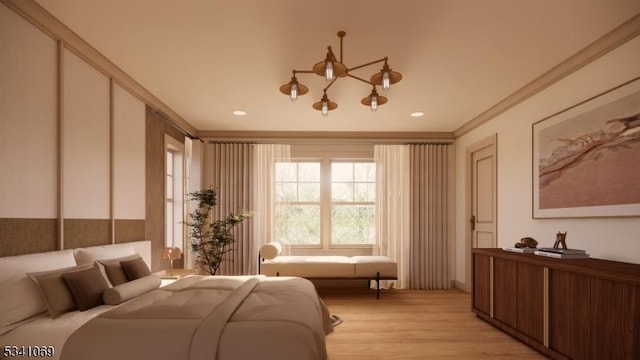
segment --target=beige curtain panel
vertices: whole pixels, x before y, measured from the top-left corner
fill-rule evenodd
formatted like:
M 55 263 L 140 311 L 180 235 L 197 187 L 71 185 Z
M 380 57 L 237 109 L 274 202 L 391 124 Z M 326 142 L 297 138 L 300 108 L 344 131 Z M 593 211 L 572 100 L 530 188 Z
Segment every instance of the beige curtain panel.
M 452 199 L 451 192 L 453 188 L 451 172 L 450 153 L 451 145 L 433 144 L 410 145 L 411 163 L 410 185 L 411 189 L 410 270 L 409 289 L 451 289 L 451 234 L 450 211 L 452 207 Z
M 409 266 L 410 248 L 410 223 L 411 219 L 410 196 L 410 148 L 406 145 L 376 145 L 374 149 L 374 158 L 376 165 L 376 211 L 375 215 L 377 243 L 373 246 L 373 254 L 388 256 L 398 264 L 398 280 L 381 281 L 381 288 L 394 287 L 400 289 L 408 288 L 410 276 Z
M 252 220 L 253 234 L 251 241 L 249 243 L 249 250 L 253 257 L 247 274 L 257 274 L 258 250 L 265 244 L 274 240 L 275 208 L 275 167 L 277 162 L 286 162 L 290 161 L 290 145 L 286 144 L 254 144 L 253 147 L 252 163 L 253 175 L 251 180 L 252 184 L 251 210 L 255 212 Z
M 212 220 L 225 218 L 231 213 L 251 210 L 250 196 L 251 190 L 252 164 L 252 144 L 244 143 L 208 143 L 205 152 L 204 180 L 203 188 L 211 187 L 217 191 L 217 204 L 213 209 Z M 219 273 L 223 275 L 232 275 L 255 274 L 251 271 L 256 267 L 253 263 L 254 255 L 252 254 L 253 248 L 250 244 L 252 234 L 251 219 L 241 223 L 234 228 L 233 232 L 235 240 L 232 252 L 227 256 L 227 260 L 221 265 Z

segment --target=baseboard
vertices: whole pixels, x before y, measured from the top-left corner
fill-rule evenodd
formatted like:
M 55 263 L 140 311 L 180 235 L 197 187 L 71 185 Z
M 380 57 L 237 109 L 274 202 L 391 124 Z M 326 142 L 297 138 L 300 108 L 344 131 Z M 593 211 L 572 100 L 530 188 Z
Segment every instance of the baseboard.
M 462 291 L 469 293 L 471 292 L 470 286 L 468 283 L 464 282 L 465 283 L 455 280 L 453 280 L 453 287 Z

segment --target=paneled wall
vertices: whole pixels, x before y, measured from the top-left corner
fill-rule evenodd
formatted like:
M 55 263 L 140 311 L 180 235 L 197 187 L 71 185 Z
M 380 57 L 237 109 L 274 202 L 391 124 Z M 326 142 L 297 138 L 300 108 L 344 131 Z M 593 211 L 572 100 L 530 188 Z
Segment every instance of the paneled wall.
M 0 56 L 0 173 L 0 256 L 145 239 L 146 204 L 145 153 L 146 149 L 145 104 L 75 52 L 49 36 L 0 3 L 0 44 L 4 44 Z

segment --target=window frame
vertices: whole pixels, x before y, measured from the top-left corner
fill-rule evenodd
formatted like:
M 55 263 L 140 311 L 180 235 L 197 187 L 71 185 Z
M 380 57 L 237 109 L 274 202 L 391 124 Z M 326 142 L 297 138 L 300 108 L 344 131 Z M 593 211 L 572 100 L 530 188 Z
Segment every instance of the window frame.
M 332 197 L 332 174 L 331 167 L 332 163 L 374 163 L 374 159 L 352 158 L 320 157 L 291 157 L 290 162 L 300 163 L 303 162 L 316 162 L 320 164 L 320 243 L 316 244 L 288 244 L 294 250 L 312 250 L 321 251 L 342 250 L 346 251 L 353 250 L 357 253 L 363 251 L 367 253 L 371 252 L 375 244 L 340 244 L 332 243 L 332 208 L 334 204 Z M 375 212 L 376 201 L 371 202 L 337 202 L 341 204 L 356 205 L 373 205 Z M 295 204 L 304 205 L 309 204 L 313 205 L 318 204 L 315 202 L 294 202 Z

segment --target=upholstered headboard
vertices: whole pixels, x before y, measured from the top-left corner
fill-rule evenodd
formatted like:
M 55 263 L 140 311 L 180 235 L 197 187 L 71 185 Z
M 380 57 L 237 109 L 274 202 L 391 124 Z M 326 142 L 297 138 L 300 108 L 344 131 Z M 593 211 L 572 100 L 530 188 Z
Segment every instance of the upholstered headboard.
M 142 240 L 144 241 L 129 242 L 125 243 L 105 245 L 74 249 L 74 256 L 78 265 L 88 264 L 98 260 L 110 259 L 133 254 L 134 252 L 139 254 L 143 259 L 149 268 L 151 268 L 151 240 Z

